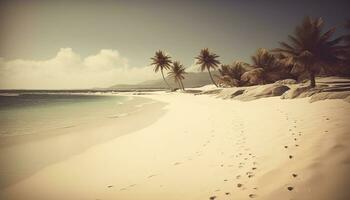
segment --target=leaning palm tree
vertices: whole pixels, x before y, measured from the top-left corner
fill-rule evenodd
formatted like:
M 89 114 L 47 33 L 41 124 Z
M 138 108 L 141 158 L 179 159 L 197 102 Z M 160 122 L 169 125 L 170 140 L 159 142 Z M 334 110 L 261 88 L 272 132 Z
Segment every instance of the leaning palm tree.
M 339 37 L 335 39 L 331 39 L 335 31 L 335 27 L 325 32 L 322 31 L 324 22 L 321 18 L 313 19 L 309 17 L 305 17 L 301 25 L 296 27 L 294 36 L 289 35 L 289 43 L 284 42 L 280 42 L 281 47 L 272 51 L 283 54 L 285 58 L 283 62 L 287 65 L 293 64 L 293 71 L 305 71 L 309 74 L 310 84 L 312 88 L 316 86 L 315 77 L 322 69 L 326 69 L 334 65 L 338 64 L 345 49 L 344 46 L 339 45 L 343 37 Z
M 169 77 L 175 78 L 174 79 L 177 84 L 178 82 L 179 87 L 183 89 L 181 90 L 185 90 L 182 80 L 186 77 L 183 76 L 186 74 L 184 66 L 177 61 L 173 62 L 173 65 L 170 72 L 168 72 Z
M 220 61 L 216 58 L 220 57 L 214 53 L 209 52 L 208 48 L 204 48 L 206 49 L 202 49 L 199 55 L 200 56 L 195 57 L 197 60 L 196 64 L 200 65 L 200 67 L 201 71 L 208 70 L 210 77 L 211 80 L 216 87 L 218 87 L 218 86 L 213 79 L 212 75 L 210 71 L 211 67 L 213 69 L 217 69 L 215 68 L 219 67 Z
M 157 72 L 160 70 L 162 75 L 162 77 L 164 81 L 170 90 L 172 90 L 172 89 L 166 80 L 164 76 L 164 74 L 163 70 L 165 70 L 170 69 L 172 61 L 171 60 L 170 61 L 171 57 L 165 54 L 160 50 L 156 52 L 154 57 L 151 58 L 152 62 L 151 65 L 154 65 L 154 71 Z

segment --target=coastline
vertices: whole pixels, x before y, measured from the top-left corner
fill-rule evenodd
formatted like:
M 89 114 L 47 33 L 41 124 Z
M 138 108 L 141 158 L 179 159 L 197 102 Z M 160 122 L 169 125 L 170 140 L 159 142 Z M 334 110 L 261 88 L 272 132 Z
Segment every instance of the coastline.
M 165 103 L 165 112 L 151 124 L 140 129 L 136 129 L 102 144 L 95 145 L 81 153 L 70 157 L 60 162 L 46 167 L 29 177 L 0 191 L 0 198 L 5 199 L 115 199 L 131 200 L 144 199 L 160 200 L 167 199 L 171 200 L 220 199 L 228 198 L 237 199 L 340 199 L 346 199 L 350 196 L 347 186 L 350 182 L 348 169 L 350 164 L 349 159 L 350 152 L 348 130 L 350 130 L 348 110 L 350 110 L 350 104 L 341 100 L 327 100 L 309 103 L 308 98 L 282 100 L 278 97 L 264 98 L 247 102 L 219 99 L 204 95 L 195 96 L 190 94 L 172 93 L 162 93 L 155 95 L 145 95 L 146 98 Z M 139 123 L 157 115 L 151 108 L 147 115 L 140 114 Z M 137 123 L 133 116 L 125 120 L 125 126 L 132 128 Z M 104 129 L 113 131 L 113 127 Z
M 55 163 L 64 161 L 65 159 L 83 152 L 90 147 L 106 142 L 114 138 L 145 127 L 152 123 L 164 113 L 162 109 L 166 104 L 154 101 L 147 98 L 139 97 L 132 97 L 128 100 L 124 101 L 123 106 L 118 106 L 118 114 L 107 118 L 103 121 L 96 121 L 92 123 L 68 127 L 63 127 L 58 129 L 54 129 L 48 132 L 35 134 L 8 136 L 1 137 L 0 150 L 0 169 L 1 173 L 0 189 L 12 185 L 19 181 L 28 177 L 46 167 Z M 132 119 L 136 123 L 132 126 L 126 126 L 127 121 Z M 154 115 L 147 114 L 154 111 Z

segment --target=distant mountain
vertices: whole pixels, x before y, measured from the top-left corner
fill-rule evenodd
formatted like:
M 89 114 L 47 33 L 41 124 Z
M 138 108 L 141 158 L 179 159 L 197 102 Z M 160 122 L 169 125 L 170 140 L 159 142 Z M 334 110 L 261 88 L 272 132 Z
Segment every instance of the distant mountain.
M 159 79 L 146 81 L 138 84 L 120 84 L 114 85 L 108 88 L 109 89 L 160 89 L 167 88 L 167 87 L 162 78 Z M 200 87 L 205 85 L 212 84 L 208 73 L 206 72 L 199 72 L 197 73 L 191 72 L 187 74 L 186 73 L 183 83 L 185 87 Z M 170 85 L 171 87 L 176 88 L 179 86 L 174 82 L 174 80 L 167 77 L 166 79 Z M 217 72 L 212 72 L 215 81 L 216 79 L 215 75 L 219 73 Z

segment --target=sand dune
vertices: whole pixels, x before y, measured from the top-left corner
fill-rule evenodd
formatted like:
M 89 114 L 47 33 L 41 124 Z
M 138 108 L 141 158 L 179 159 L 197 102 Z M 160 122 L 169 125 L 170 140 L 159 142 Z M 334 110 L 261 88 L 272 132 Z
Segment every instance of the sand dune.
M 341 200 L 350 199 L 348 187 L 350 183 L 350 123 L 350 104 L 341 100 L 328 100 L 309 103 L 309 98 L 286 100 L 282 100 L 278 97 L 265 98 L 247 102 L 218 99 L 205 95 L 177 94 L 169 94 L 149 95 L 153 100 L 167 103 L 166 112 L 160 119 L 145 128 L 92 147 L 84 152 L 59 163 L 49 166 L 28 178 L 0 191 L 0 199 L 92 199 L 149 200 L 244 199 L 312 199 L 325 200 L 334 199 Z M 134 121 L 130 120 L 128 125 L 133 126 Z M 104 131 L 103 127 L 95 130 Z M 153 114 L 149 111 L 145 116 Z

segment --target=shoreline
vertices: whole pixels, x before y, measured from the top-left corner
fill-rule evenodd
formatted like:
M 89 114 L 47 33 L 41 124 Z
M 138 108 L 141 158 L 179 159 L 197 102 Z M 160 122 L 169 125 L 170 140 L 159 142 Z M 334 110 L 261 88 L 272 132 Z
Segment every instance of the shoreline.
M 87 149 L 95 145 L 101 144 L 114 138 L 145 127 L 152 123 L 163 114 L 162 108 L 165 104 L 161 102 L 157 102 L 143 97 L 134 97 L 130 100 L 125 100 L 129 102 L 123 102 L 128 106 L 120 106 L 118 112 L 118 116 L 106 118 L 104 122 L 95 122 L 92 124 L 85 124 L 66 128 L 54 129 L 48 133 L 31 134 L 25 135 L 7 136 L 1 137 L 0 169 L 1 173 L 0 189 L 7 187 L 17 182 L 30 176 L 45 167 L 58 162 L 64 162 L 65 159 L 83 152 Z M 135 126 L 129 127 L 125 126 L 126 122 L 131 119 L 135 120 Z M 156 114 L 145 118 L 150 112 L 154 112 Z
M 132 200 L 145 199 L 160 200 L 167 199 L 171 200 L 230 199 L 315 199 L 322 200 L 333 199 L 346 200 L 350 195 L 346 186 L 350 184 L 349 161 L 350 150 L 348 133 L 350 129 L 348 113 L 350 106 L 347 102 L 340 100 L 328 100 L 309 103 L 308 98 L 283 100 L 278 97 L 264 98 L 246 102 L 214 98 L 207 95 L 197 95 L 174 93 L 162 93 L 154 95 L 139 95 L 166 104 L 166 112 L 152 124 L 90 148 L 61 162 L 46 167 L 29 177 L 0 191 L 0 197 L 6 199 L 115 199 Z M 133 126 L 133 121 L 125 120 L 125 126 Z M 145 118 L 140 118 L 141 121 L 153 116 L 153 112 Z

